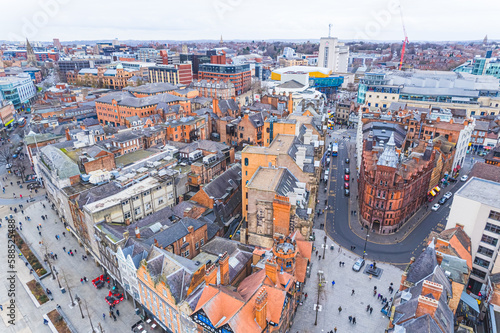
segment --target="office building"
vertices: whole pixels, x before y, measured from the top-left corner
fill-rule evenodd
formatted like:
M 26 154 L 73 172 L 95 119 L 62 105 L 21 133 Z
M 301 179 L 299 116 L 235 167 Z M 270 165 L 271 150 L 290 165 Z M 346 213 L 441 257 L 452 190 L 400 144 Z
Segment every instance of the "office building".
M 154 83 L 162 83 L 181 84 L 188 85 L 192 82 L 193 78 L 192 66 L 189 62 L 188 64 L 162 65 L 153 66 L 148 68 L 149 82 Z
M 83 59 L 61 60 L 57 61 L 57 66 L 59 70 L 60 80 L 66 79 L 66 73 L 70 71 L 78 71 L 82 69 L 88 68 L 92 68 L 92 69 L 111 63 L 111 58 L 101 58 Z
M 234 86 L 236 95 L 240 95 L 250 89 L 251 81 L 251 72 L 249 64 L 237 65 L 215 64 L 204 64 L 199 66 L 199 71 L 198 75 L 199 79 L 214 79 L 218 80 L 221 79 L 225 81 L 230 81 Z
M 15 109 L 18 110 L 29 106 L 35 100 L 36 94 L 36 88 L 31 77 L 29 73 L 23 73 L 13 77 L 0 77 L 0 91 L 1 99 L 7 100 L 13 104 Z
M 392 102 L 401 102 L 410 107 L 419 107 L 423 108 L 438 107 L 445 109 L 465 109 L 467 118 L 474 115 L 480 116 L 495 115 L 500 114 L 500 92 L 499 79 L 491 76 L 449 72 L 416 70 L 411 72 L 406 71 L 378 72 L 366 73 L 360 80 L 357 103 L 387 109 Z
M 454 194 L 453 201 L 447 223 L 446 228 L 452 228 L 459 225 L 471 238 L 471 248 L 473 261 L 472 270 L 467 288 L 476 295 L 480 292 L 485 293 L 482 289 L 487 282 L 490 274 L 495 274 L 500 272 L 500 262 L 495 262 L 500 248 L 500 183 L 494 181 L 473 177 Z M 489 168 L 499 168 L 492 166 Z M 498 174 L 498 170 L 493 171 Z
M 318 56 L 318 67 L 325 67 L 334 72 L 347 72 L 349 59 L 349 47 L 338 41 L 337 37 L 322 37 L 320 40 L 320 44 Z

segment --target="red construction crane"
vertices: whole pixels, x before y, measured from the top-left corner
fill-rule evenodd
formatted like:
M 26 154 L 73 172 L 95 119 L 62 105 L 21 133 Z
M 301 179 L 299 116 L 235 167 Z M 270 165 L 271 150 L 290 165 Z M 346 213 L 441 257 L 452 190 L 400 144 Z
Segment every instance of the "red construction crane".
M 401 53 L 401 57 L 399 65 L 399 70 L 403 69 L 402 68 L 405 51 L 406 45 L 409 41 L 407 35 L 404 23 L 402 10 L 400 5 L 400 10 L 401 18 L 403 29 L 405 39 L 404 39 Z

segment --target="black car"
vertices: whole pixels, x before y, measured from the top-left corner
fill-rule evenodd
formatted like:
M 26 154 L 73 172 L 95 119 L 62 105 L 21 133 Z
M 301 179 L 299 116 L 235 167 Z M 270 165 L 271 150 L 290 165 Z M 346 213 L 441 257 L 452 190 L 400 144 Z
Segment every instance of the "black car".
M 346 164 L 349 164 L 350 162 L 349 158 L 346 158 L 345 161 Z
M 344 192 L 345 196 L 350 196 L 350 190 L 349 189 L 345 189 Z
M 447 198 L 446 197 L 443 197 L 437 202 L 442 205 L 447 201 Z
M 350 174 L 350 169 L 349 168 L 345 168 L 345 174 Z

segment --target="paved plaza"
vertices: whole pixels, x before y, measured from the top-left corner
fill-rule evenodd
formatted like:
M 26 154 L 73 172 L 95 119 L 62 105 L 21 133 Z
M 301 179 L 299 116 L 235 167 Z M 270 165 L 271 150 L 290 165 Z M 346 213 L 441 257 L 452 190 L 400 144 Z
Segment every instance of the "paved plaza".
M 77 294 L 82 300 L 86 300 L 92 323 L 97 332 L 99 325 L 107 332 L 129 332 L 132 325 L 140 319 L 135 313 L 132 301 L 124 301 L 116 306 L 121 315 L 117 317 L 117 322 L 109 318 L 109 307 L 104 298 L 109 291 L 107 287 L 98 290 L 92 285 L 91 280 L 103 273 L 102 268 L 98 267 L 90 255 L 86 261 L 82 260 L 83 249 L 69 231 L 65 230 L 64 226 L 44 196 L 45 192 L 40 190 L 38 194 L 31 193 L 38 200 L 28 204 L 26 200 L 12 199 L 14 191 L 18 197 L 20 193 L 26 199 L 30 194 L 29 190 L 20 188 L 14 183 L 12 187 L 9 182 L 17 179 L 11 175 L 7 181 L 2 181 L 2 186 L 6 186 L 6 193 L 0 197 L 0 216 L 2 220 L 0 248 L 1 274 L 0 302 L 4 310 L 0 312 L 0 332 L 34 332 L 38 333 L 51 332 L 49 326 L 43 324 L 43 315 L 53 310 L 59 304 L 73 326 L 79 332 L 91 332 L 91 325 L 84 305 L 82 308 L 85 318 L 82 317 L 78 306 L 72 307 L 69 292 L 61 293 L 57 281 L 50 276 L 43 279 L 42 283 L 52 291 L 54 299 L 40 306 L 33 297 L 25 284 L 34 278 L 22 260 L 16 258 L 16 293 L 15 297 L 17 310 L 15 325 L 8 324 L 6 307 L 10 299 L 7 293 L 8 286 L 7 275 L 7 223 L 3 217 L 12 213 L 8 208 L 24 204 L 24 215 L 20 212 L 14 214 L 17 227 L 19 220 L 22 224 L 22 233 L 31 245 L 32 249 L 37 252 L 39 258 L 43 258 L 43 251 L 38 242 L 42 241 L 48 247 L 48 251 L 58 255 L 58 259 L 53 262 L 59 274 L 61 284 L 66 287 L 62 274 L 62 270 L 66 276 L 73 298 Z M 76 253 L 73 257 L 63 251 L 64 246 L 68 252 L 70 248 Z M 81 284 L 80 279 L 85 276 L 90 282 Z M 40 223 L 42 227 L 40 236 L 36 227 Z M 30 216 L 32 221 L 25 221 L 25 216 Z M 40 218 L 42 214 L 48 217 L 45 221 Z M 60 240 L 55 239 L 55 235 L 60 235 Z M 101 316 L 106 313 L 106 320 Z M 66 231 L 66 238 L 62 235 Z
M 394 266 L 383 263 L 377 263 L 377 267 L 382 269 L 381 277 L 371 277 L 363 272 L 366 266 L 372 264 L 369 260 L 360 272 L 353 271 L 352 266 L 358 257 L 350 251 L 343 249 L 339 252 L 337 244 L 328 239 L 327 243 L 328 247 L 325 252 L 326 260 L 317 258 L 323 254 L 322 242 L 325 234 L 323 230 L 315 229 L 316 240 L 314 245 L 319 249 L 318 257 L 313 252 L 311 275 L 307 280 L 304 290 L 308 295 L 307 299 L 299 306 L 290 332 L 310 333 L 315 332 L 328 332 L 336 327 L 338 333 L 349 332 L 384 332 L 388 324 L 388 319 L 381 311 L 383 304 L 377 298 L 379 292 L 388 299 L 393 296 L 387 291 L 392 281 L 396 290 L 398 289 L 402 271 Z M 318 313 L 317 326 L 314 325 L 316 314 L 314 307 L 317 302 L 318 271 L 323 271 L 326 280 L 325 287 L 321 293 L 319 303 L 322 309 Z M 356 324 L 350 324 L 348 316 L 356 317 Z M 374 309 L 371 314 L 366 311 L 368 304 Z M 374 286 L 377 286 L 377 296 L 373 296 Z M 344 267 L 339 267 L 339 261 L 345 262 Z M 343 307 L 342 312 L 338 311 L 339 306 Z M 334 243 L 334 250 L 329 249 Z M 332 280 L 336 282 L 332 288 Z M 355 295 L 351 295 L 353 289 Z

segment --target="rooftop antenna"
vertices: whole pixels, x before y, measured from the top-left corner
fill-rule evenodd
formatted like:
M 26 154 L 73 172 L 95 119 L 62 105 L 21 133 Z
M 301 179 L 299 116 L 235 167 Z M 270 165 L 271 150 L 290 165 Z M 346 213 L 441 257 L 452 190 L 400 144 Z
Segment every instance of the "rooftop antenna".
M 331 38 L 331 32 L 332 24 L 329 24 L 329 32 L 328 37 Z

